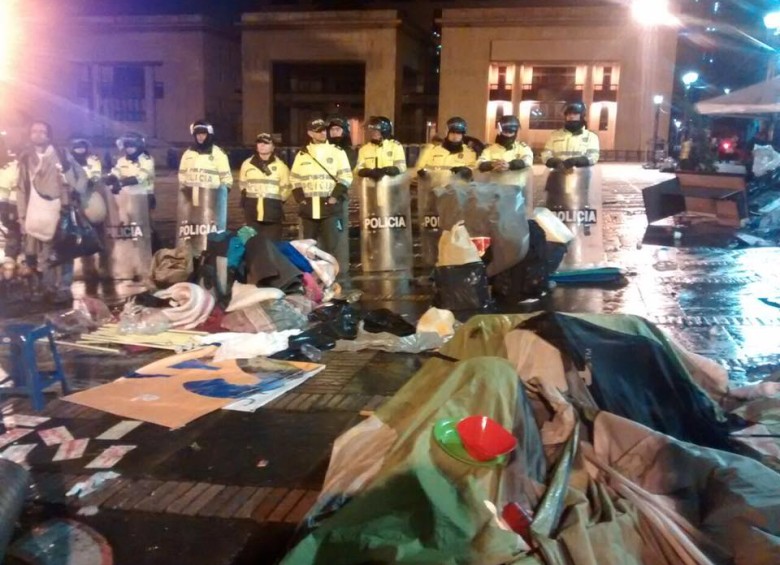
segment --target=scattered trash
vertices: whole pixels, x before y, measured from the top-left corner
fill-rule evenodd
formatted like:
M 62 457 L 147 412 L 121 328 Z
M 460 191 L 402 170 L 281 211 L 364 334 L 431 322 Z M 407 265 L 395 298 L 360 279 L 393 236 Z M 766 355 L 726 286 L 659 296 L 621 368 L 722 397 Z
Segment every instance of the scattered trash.
M 12 429 L 17 427 L 34 428 L 50 420 L 50 417 L 33 416 L 18 414 L 13 414 L 3 417 L 3 424 L 6 429 Z
M 53 326 L 56 332 L 61 335 L 76 335 L 89 332 L 97 328 L 98 324 L 93 321 L 89 315 L 80 310 L 71 310 L 63 312 L 48 314 L 45 317 L 45 321 Z
M 300 334 L 302 330 L 286 330 L 279 332 L 257 334 L 247 333 L 235 333 L 229 332 L 205 335 L 198 340 L 201 345 L 218 344 L 218 348 L 214 355 L 214 362 L 218 362 L 231 359 L 247 359 L 260 356 L 269 356 L 288 349 L 290 337 Z
M 57 427 L 39 431 L 38 434 L 47 446 L 55 445 L 73 441 L 74 439 L 71 433 L 63 426 Z
M 364 329 L 370 333 L 380 333 L 384 332 L 391 333 L 400 337 L 411 335 L 416 332 L 415 326 L 411 324 L 401 316 L 387 309 L 382 309 L 374 310 L 367 313 L 363 318 Z
M 753 247 L 771 247 L 775 245 L 774 243 L 763 238 L 744 233 L 738 233 L 734 235 L 738 241 L 748 246 Z
M 0 454 L 0 458 L 5 459 L 26 467 L 26 460 L 27 456 L 36 446 L 36 444 L 21 444 L 9 447 Z
M 5 434 L 0 435 L 0 450 L 4 447 L 17 441 L 28 434 L 33 432 L 33 429 L 21 428 L 14 428 L 16 429 L 8 430 Z
M 87 465 L 86 468 L 111 468 L 122 459 L 124 455 L 136 448 L 136 446 L 130 445 L 117 445 L 109 447 L 105 450 L 96 458 Z
M 365 331 L 361 321 L 356 338 L 352 340 L 338 340 L 335 345 L 334 351 L 360 351 L 366 349 L 374 349 L 382 351 L 413 354 L 440 348 L 445 342 L 442 336 L 435 332 L 417 333 L 403 337 L 388 333 L 369 333 Z
M 308 343 L 301 344 L 300 350 L 303 355 L 311 361 L 317 363 L 321 361 L 322 357 L 322 353 L 319 349 Z
M 194 442 L 189 446 L 193 451 L 198 452 L 202 450 L 202 447 L 196 442 Z
M 118 323 L 118 333 L 122 335 L 132 334 L 139 335 L 158 335 L 170 329 L 171 325 L 161 309 L 140 306 L 131 301 L 125 304 Z
M 88 506 L 80 508 L 77 512 L 77 516 L 93 516 L 98 514 L 99 510 L 98 506 L 91 505 L 93 506 Z
M 454 331 L 455 318 L 452 311 L 430 307 L 423 315 L 418 322 L 416 328 L 416 332 L 420 334 L 425 333 L 436 333 L 443 338 L 453 335 Z
M 81 458 L 83 456 L 89 441 L 89 439 L 77 439 L 75 440 L 61 443 L 59 449 L 51 461 L 61 461 L 77 459 Z
M 660 247 L 654 254 L 655 262 L 652 267 L 658 271 L 669 271 L 678 269 L 678 265 L 676 261 L 676 250 L 664 247 Z
M 130 346 L 168 350 L 177 352 L 195 349 L 200 346 L 198 338 L 209 334 L 201 332 L 182 330 L 169 330 L 156 335 L 132 334 L 121 334 L 118 324 L 108 324 L 100 327 L 97 331 L 83 336 L 77 343 L 87 345 L 103 345 L 108 344 Z
M 178 283 L 167 289 L 155 293 L 156 297 L 171 300 L 173 306 L 162 310 L 163 314 L 174 328 L 187 329 L 193 329 L 205 321 L 209 316 L 216 304 L 214 296 L 208 291 L 198 285 L 190 283 Z
M 116 479 L 120 476 L 118 473 L 111 471 L 107 471 L 103 472 L 98 472 L 94 474 L 85 481 L 77 482 L 66 494 L 66 496 L 78 496 L 79 498 L 83 498 L 102 488 L 106 482 Z
M 265 459 L 262 459 L 258 462 L 257 467 L 259 468 L 263 468 L 268 467 L 269 463 L 269 461 Z
M 119 440 L 142 424 L 142 422 L 133 420 L 125 420 L 120 422 L 107 430 L 103 433 L 95 438 L 98 440 Z

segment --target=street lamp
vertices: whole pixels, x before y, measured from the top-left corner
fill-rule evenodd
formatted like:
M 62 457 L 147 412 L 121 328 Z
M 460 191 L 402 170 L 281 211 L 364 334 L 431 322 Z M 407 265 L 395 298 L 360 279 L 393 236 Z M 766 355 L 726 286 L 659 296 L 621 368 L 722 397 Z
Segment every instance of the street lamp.
M 682 81 L 685 87 L 687 91 L 694 83 L 698 81 L 699 77 L 698 73 L 694 71 L 689 71 L 682 75 Z
M 650 162 L 645 165 L 645 169 L 654 169 L 658 168 L 657 150 L 658 142 L 658 134 L 661 108 L 664 99 L 663 95 L 657 94 L 653 96 L 653 103 L 655 107 L 655 112 L 653 137 Z
M 774 31 L 776 35 L 780 33 L 780 11 L 773 11 L 775 12 L 770 12 L 765 15 L 763 20 L 766 28 Z
M 691 86 L 699 80 L 699 74 L 695 71 L 688 71 L 682 75 L 681 79 L 685 87 L 685 103 L 683 109 L 683 116 L 684 132 L 683 136 L 688 133 L 689 127 L 688 105 L 690 104 L 690 98 L 689 94 Z
M 680 20 L 669 11 L 669 4 L 668 0 L 632 0 L 631 5 L 631 10 L 634 20 L 641 25 L 646 27 L 667 26 L 676 26 L 680 24 Z

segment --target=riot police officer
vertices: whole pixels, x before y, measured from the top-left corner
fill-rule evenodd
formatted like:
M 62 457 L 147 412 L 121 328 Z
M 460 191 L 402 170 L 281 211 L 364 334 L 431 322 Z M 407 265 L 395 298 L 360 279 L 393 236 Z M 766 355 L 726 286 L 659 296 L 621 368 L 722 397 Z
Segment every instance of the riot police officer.
M 352 171 L 354 171 L 357 163 L 357 152 L 353 146 L 349 122 L 343 115 L 334 114 L 327 118 L 327 139 L 329 143 L 342 149 L 346 154 Z M 348 233 L 350 221 L 349 198 L 345 198 L 339 203 L 340 207 L 338 213 L 346 235 L 339 239 L 339 245 L 334 255 L 340 265 L 349 265 L 349 238 Z M 347 267 L 339 272 L 338 281 L 345 290 L 350 286 Z
M 597 164 L 599 157 L 599 140 L 597 134 L 587 129 L 586 124 L 587 113 L 585 105 L 580 102 L 566 104 L 564 111 L 564 127 L 553 132 L 548 140 L 542 153 L 542 160 L 548 168 L 563 170 L 575 167 L 587 167 Z
M 464 137 L 467 131 L 467 125 L 465 119 L 458 117 L 452 117 L 447 122 L 447 134 L 441 145 L 433 147 L 430 151 L 424 153 L 417 165 L 417 174 L 420 178 L 424 178 L 432 172 L 448 170 L 457 176 L 465 180 L 470 180 L 472 176 L 472 168 L 476 165 L 477 157 L 474 151 L 464 143 Z
M 348 158 L 345 151 L 327 142 L 327 123 L 322 119 L 312 119 L 307 126 L 307 131 L 310 141 L 296 156 L 290 173 L 290 180 L 293 187 L 292 193 L 298 203 L 302 226 L 302 237 L 306 239 L 316 239 L 323 250 L 335 256 L 343 239 L 347 237 L 347 227 L 344 223 L 341 213 L 353 178 Z M 348 272 L 349 265 L 339 262 L 340 271 Z
M 516 116 L 511 115 L 502 117 L 499 121 L 499 132 L 496 137 L 495 143 L 487 147 L 479 157 L 479 170 L 483 172 L 493 171 L 498 172 L 514 171 L 523 169 L 532 165 L 533 161 L 533 153 L 530 147 L 524 142 L 516 140 L 520 127 L 520 122 Z
M 283 161 L 277 158 L 274 152 L 275 147 L 271 134 L 261 132 L 256 138 L 256 153 L 243 163 L 239 175 L 239 185 L 241 189 L 241 203 L 244 211 L 246 224 L 270 239 L 277 241 L 283 239 L 284 202 L 289 198 L 291 190 L 288 167 Z
M 370 141 L 363 145 L 358 152 L 357 169 L 358 176 L 372 179 L 378 181 L 384 176 L 396 176 L 406 171 L 406 160 L 402 145 L 393 138 L 393 127 L 390 119 L 383 116 L 371 116 L 368 121 L 366 127 Z
M 155 165 L 153 159 L 146 148 L 145 138 L 139 132 L 126 132 L 117 141 L 117 146 L 122 153 L 106 179 L 106 185 L 111 187 L 113 193 L 117 194 L 122 190 L 126 189 L 134 194 L 143 194 L 147 196 L 149 209 L 154 209 L 156 205 L 154 190 Z

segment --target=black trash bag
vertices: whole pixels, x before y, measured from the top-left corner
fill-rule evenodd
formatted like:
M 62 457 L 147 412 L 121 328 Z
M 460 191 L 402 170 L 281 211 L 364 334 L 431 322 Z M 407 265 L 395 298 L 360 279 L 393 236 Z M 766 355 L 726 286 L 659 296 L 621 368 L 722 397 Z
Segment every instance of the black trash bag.
M 305 343 L 321 350 L 334 349 L 337 340 L 354 340 L 357 336 L 359 317 L 352 307 L 347 302 L 338 302 L 331 306 L 320 308 L 311 314 L 317 314 L 313 321 L 323 320 L 319 324 L 300 334 L 289 338 L 289 346 L 287 352 L 297 353 Z
M 416 333 L 416 328 L 401 316 L 388 309 L 379 309 L 368 312 L 363 318 L 365 331 L 372 333 L 379 333 L 386 332 L 401 337 L 405 337 Z
M 233 282 L 245 282 L 244 246 L 237 234 L 231 231 L 208 234 L 206 249 L 201 255 L 194 271 L 194 282 L 209 291 L 213 290 L 218 304 L 225 306 L 229 304 Z
M 246 261 L 247 283 L 263 287 L 269 287 L 278 288 L 287 294 L 303 292 L 303 274 L 279 249 L 274 241 L 259 234 L 247 240 L 245 255 Z
M 530 243 L 528 252 L 523 260 L 516 265 L 494 276 L 491 280 L 493 295 L 497 303 L 501 306 L 509 307 L 514 306 L 526 300 L 541 297 L 549 289 L 549 274 L 555 270 L 565 254 L 565 245 L 562 250 L 564 254 L 560 254 L 561 248 L 555 247 L 556 256 L 552 259 L 548 255 L 549 245 L 546 241 L 544 230 L 533 220 L 529 220 Z
M 48 260 L 54 265 L 69 262 L 77 258 L 89 256 L 99 252 L 103 249 L 103 244 L 97 231 L 87 218 L 79 205 L 71 205 L 63 208 L 54 238 L 52 255 Z
M 436 267 L 433 276 L 435 289 L 433 303 L 434 307 L 455 311 L 486 311 L 491 309 L 493 305 L 491 298 L 488 278 L 485 264 L 481 261 L 463 265 Z

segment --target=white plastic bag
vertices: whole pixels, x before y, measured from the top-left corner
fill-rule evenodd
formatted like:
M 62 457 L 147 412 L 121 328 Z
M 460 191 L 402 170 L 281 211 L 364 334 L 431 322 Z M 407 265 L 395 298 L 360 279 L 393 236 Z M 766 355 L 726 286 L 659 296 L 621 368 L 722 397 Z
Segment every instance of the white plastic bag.
M 752 170 L 756 177 L 759 177 L 779 167 L 780 167 L 780 153 L 777 152 L 769 145 L 764 146 L 758 145 L 753 149 L 753 155 L 754 161 Z
M 537 207 L 534 211 L 532 219 L 536 221 L 539 226 L 544 230 L 547 241 L 566 244 L 573 240 L 575 236 L 569 228 L 551 211 L 547 208 L 541 207 Z
M 472 263 L 476 263 L 481 261 L 477 247 L 471 240 L 469 233 L 465 227 L 464 222 L 461 221 L 456 224 L 451 231 L 447 229 L 443 232 L 439 241 L 439 253 L 436 267 L 454 266 L 458 266 Z

